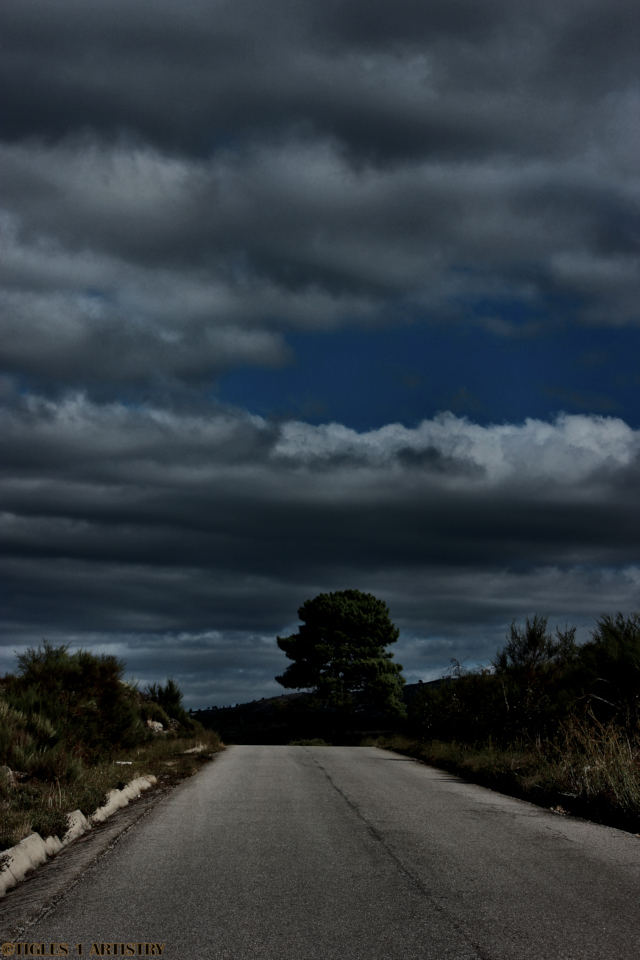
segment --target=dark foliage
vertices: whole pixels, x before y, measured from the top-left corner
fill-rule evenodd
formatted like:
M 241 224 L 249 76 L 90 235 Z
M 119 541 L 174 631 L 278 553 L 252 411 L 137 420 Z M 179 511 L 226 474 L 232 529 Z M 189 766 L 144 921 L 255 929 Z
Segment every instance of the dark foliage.
M 631 730 L 637 727 L 640 720 L 640 614 L 636 613 L 626 618 L 619 612 L 615 618 L 609 615 L 602 616 L 590 641 L 580 648 L 579 664 L 573 679 L 574 685 L 583 702 L 588 703 L 591 712 L 601 723 L 613 720 Z
M 146 694 L 152 704 L 157 704 L 165 716 L 174 721 L 184 733 L 193 733 L 199 725 L 191 718 L 183 706 L 183 695 L 178 686 L 173 679 L 169 678 L 164 686 L 160 684 L 152 684 L 147 687 Z M 159 719 L 159 716 L 149 717 L 151 719 Z M 149 714 L 153 712 L 148 710 Z
M 277 639 L 278 645 L 293 662 L 276 680 L 287 688 L 313 690 L 320 705 L 327 705 L 344 713 L 352 713 L 357 709 L 373 711 L 390 716 L 404 716 L 402 666 L 393 662 L 393 655 L 386 650 L 387 646 L 396 642 L 399 632 L 390 619 L 386 604 L 372 595 L 354 589 L 327 594 L 320 594 L 312 600 L 306 601 L 297 613 L 303 622 L 296 635 Z
M 531 619 L 527 617 L 524 628 L 519 627 L 514 621 L 511 625 L 506 646 L 496 654 L 493 665 L 497 673 L 513 675 L 525 682 L 534 680 L 540 673 L 560 664 L 564 664 L 574 656 L 577 649 L 575 640 L 576 628 L 567 628 L 563 632 L 558 628 L 555 638 L 547 632 L 548 619 L 537 614 Z
M 145 721 L 149 719 L 159 720 L 167 730 L 173 724 L 179 731 L 190 733 L 203 728 L 188 716 L 182 705 L 182 694 L 175 682 L 169 679 L 165 686 L 153 684 L 147 694 L 141 694 L 135 686 L 123 681 L 124 663 L 113 656 L 80 650 L 70 654 L 67 646 L 56 647 L 45 640 L 40 648 L 27 650 L 17 657 L 18 669 L 15 675 L 7 675 L 0 685 L 0 765 L 25 772 L 39 780 L 63 779 L 69 783 L 81 777 L 84 764 L 92 764 L 139 745 L 153 737 Z
M 467 672 L 457 665 L 452 682 L 436 688 L 427 687 L 411 704 L 409 731 L 424 740 L 478 744 L 489 741 L 504 745 L 523 740 L 534 742 L 555 739 L 569 718 L 578 718 L 594 725 L 614 721 L 635 732 L 640 718 L 640 615 L 602 616 L 590 641 L 579 647 L 575 640 L 575 627 L 557 630 L 555 637 L 547 631 L 547 618 L 536 615 L 521 627 L 512 623 L 505 647 L 497 653 L 491 668 Z
M 55 647 L 45 640 L 41 647 L 18 654 L 18 674 L 4 679 L 4 702 L 18 714 L 17 722 L 33 742 L 34 750 L 46 748 L 49 756 L 42 755 L 43 765 L 65 766 L 63 759 L 70 754 L 88 761 L 120 749 L 128 749 L 143 741 L 147 734 L 139 713 L 136 690 L 123 682 L 124 664 L 116 658 L 107 654 L 97 655 L 83 649 L 71 654 L 66 646 Z M 41 775 L 54 772 L 43 769 Z

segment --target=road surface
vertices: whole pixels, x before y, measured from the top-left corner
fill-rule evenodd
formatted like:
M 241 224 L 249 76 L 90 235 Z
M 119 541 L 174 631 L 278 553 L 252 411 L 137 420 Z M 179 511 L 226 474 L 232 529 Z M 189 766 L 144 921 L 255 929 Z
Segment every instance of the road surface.
M 104 955 L 160 955 L 175 960 L 467 960 L 638 960 L 640 956 L 640 839 L 623 832 L 564 817 L 503 796 L 395 754 L 373 748 L 235 746 L 157 805 L 75 884 L 48 915 L 27 930 L 22 940 L 44 945 L 44 953 L 61 953 L 68 944 L 68 956 Z

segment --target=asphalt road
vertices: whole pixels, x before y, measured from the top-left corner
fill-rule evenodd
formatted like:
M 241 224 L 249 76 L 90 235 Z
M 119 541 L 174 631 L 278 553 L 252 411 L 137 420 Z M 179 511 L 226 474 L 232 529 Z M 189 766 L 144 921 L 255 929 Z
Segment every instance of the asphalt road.
M 82 877 L 47 916 L 24 933 L 25 942 L 44 944 L 46 953 L 57 952 L 49 944 L 68 943 L 69 956 L 91 955 L 93 943 L 104 954 L 154 955 L 146 944 L 163 944 L 162 956 L 179 960 L 396 960 L 447 960 L 517 960 L 638 960 L 640 956 L 640 838 L 560 815 L 502 796 L 394 754 L 371 748 L 329 748 L 234 746 L 158 804 Z

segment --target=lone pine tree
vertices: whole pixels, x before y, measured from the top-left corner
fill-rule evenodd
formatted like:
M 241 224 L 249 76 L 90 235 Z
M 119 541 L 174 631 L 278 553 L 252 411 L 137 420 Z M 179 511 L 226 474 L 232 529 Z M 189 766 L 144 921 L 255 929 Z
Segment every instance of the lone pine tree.
M 343 710 L 352 710 L 356 704 L 394 716 L 404 716 L 402 665 L 393 662 L 393 654 L 384 649 L 398 639 L 399 631 L 391 622 L 387 605 L 373 595 L 354 590 L 346 590 L 317 596 L 305 602 L 297 612 L 302 624 L 295 635 L 277 638 L 278 645 L 293 662 L 276 680 L 286 688 L 312 689 L 322 701 Z

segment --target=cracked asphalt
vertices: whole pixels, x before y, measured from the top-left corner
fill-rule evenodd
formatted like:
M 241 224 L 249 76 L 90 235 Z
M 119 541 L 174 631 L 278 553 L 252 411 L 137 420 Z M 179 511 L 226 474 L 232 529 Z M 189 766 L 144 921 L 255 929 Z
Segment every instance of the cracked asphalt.
M 42 944 L 67 943 L 72 957 L 81 942 L 87 956 L 93 944 L 107 944 L 101 955 L 124 953 L 124 944 L 163 944 L 163 957 L 226 960 L 405 960 L 525 960 L 636 960 L 640 955 L 640 840 L 629 834 L 557 814 L 499 794 L 392 753 L 371 748 L 233 746 L 195 776 L 147 808 L 96 855 L 39 910 L 33 894 L 28 921 L 20 926 L 19 941 Z M 12 890 L 0 904 L 0 914 L 17 893 Z

